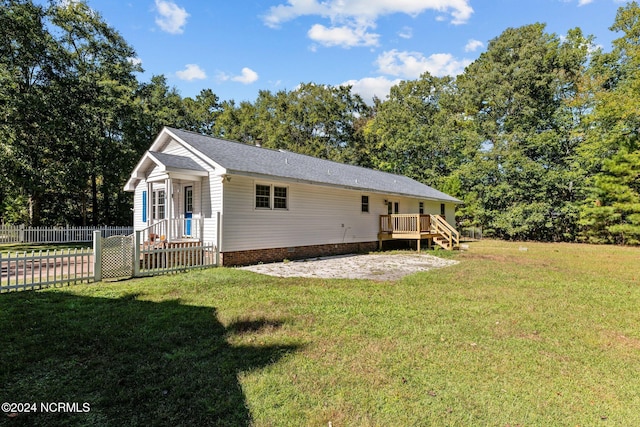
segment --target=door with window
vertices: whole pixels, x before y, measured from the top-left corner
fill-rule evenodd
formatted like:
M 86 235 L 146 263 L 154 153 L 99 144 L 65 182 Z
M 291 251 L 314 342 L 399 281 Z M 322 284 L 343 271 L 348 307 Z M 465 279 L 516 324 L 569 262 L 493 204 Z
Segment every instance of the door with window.
M 193 206 L 193 186 L 186 186 L 184 190 L 184 207 L 185 229 L 185 236 L 192 236 L 192 228 Z

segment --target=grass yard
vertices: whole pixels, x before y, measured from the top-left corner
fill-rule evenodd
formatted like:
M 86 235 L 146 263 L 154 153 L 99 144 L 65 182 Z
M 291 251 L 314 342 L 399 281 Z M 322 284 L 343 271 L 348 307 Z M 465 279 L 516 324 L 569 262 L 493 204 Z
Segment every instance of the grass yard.
M 0 402 L 88 402 L 90 412 L 73 414 L 0 414 L 0 425 L 154 425 L 359 426 L 363 425 L 524 426 L 640 426 L 640 248 L 485 241 L 470 244 L 470 250 L 452 256 L 462 262 L 454 267 L 409 276 L 395 283 L 359 280 L 281 279 L 225 268 L 161 277 L 0 295 Z

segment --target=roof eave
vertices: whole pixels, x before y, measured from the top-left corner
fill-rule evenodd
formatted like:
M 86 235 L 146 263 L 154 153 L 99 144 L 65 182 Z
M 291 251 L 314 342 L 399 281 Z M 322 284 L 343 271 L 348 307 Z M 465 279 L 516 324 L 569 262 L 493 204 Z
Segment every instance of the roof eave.
M 289 178 L 277 175 L 270 175 L 229 169 L 226 172 L 227 175 L 235 175 L 262 179 L 267 180 L 275 180 L 293 183 L 300 183 L 335 188 L 345 189 L 355 191 L 366 192 L 392 196 L 408 197 L 426 200 L 430 200 L 447 203 L 462 204 L 463 202 L 457 199 L 452 200 L 448 199 L 430 197 L 422 195 L 407 193 L 388 191 L 359 186 L 353 186 L 329 183 L 310 180 L 306 180 L 295 178 Z

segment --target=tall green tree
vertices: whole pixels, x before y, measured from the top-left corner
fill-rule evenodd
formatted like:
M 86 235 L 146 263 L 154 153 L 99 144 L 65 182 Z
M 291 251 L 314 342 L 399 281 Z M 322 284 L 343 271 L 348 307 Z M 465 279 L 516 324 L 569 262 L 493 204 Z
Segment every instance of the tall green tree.
M 47 26 L 50 10 L 27 0 L 1 0 L 0 5 L 0 138 L 2 142 L 3 168 L 6 172 L 4 179 L 10 183 L 11 190 L 3 196 L 17 201 L 22 194 L 28 199 L 29 219 L 34 226 L 40 224 L 42 217 L 42 208 L 47 186 L 52 185 L 58 165 L 58 137 L 56 120 L 59 108 L 57 96 L 60 92 L 59 81 L 66 65 L 65 60 Z
M 412 81 L 404 81 L 391 88 L 389 98 L 377 106 L 375 117 L 367 123 L 366 129 L 373 166 L 378 169 L 406 175 L 431 185 L 456 191 L 449 183 L 454 180 L 456 171 L 479 147 L 480 140 L 467 121 L 460 104 L 457 100 L 457 88 L 452 77 L 437 78 L 425 72 L 419 79 Z
M 581 210 L 582 238 L 592 242 L 640 243 L 640 7 L 636 1 L 619 8 L 612 30 L 623 34 L 613 42 L 614 50 L 608 54 L 599 53 L 594 59 L 594 66 L 589 77 L 593 109 L 586 122 L 586 137 L 581 149 L 581 161 L 593 174 L 591 192 Z
M 68 172 L 62 192 L 66 189 L 71 206 L 64 207 L 63 212 L 73 212 L 73 205 L 81 207 L 83 224 L 90 222 L 94 225 L 119 222 L 122 210 L 118 201 L 121 192 L 123 169 L 113 166 L 124 163 L 131 153 L 123 136 L 124 122 L 131 110 L 132 99 L 137 83 L 134 72 L 141 70 L 132 60 L 136 53 L 117 32 L 106 24 L 100 16 L 83 2 L 58 3 L 53 10 L 52 23 L 57 26 L 58 44 L 64 51 L 67 61 L 63 84 L 65 88 L 61 101 L 67 109 L 66 114 L 60 118 L 60 124 L 64 126 L 65 143 L 67 151 Z M 90 201 L 90 208 L 86 201 L 87 195 Z
M 468 202 L 466 215 L 474 215 L 473 221 L 481 224 L 497 236 L 506 238 L 550 240 L 572 240 L 577 228 L 577 209 L 575 202 L 581 180 L 581 173 L 575 165 L 574 158 L 578 141 L 572 134 L 577 112 L 568 102 L 576 96 L 578 79 L 587 63 L 590 41 L 578 30 L 571 30 L 563 42 L 557 35 L 546 33 L 544 24 L 534 24 L 522 27 L 508 29 L 489 43 L 488 48 L 457 80 L 460 95 L 465 105 L 467 116 L 474 122 L 483 142 L 473 161 L 464 165 L 460 173 L 461 185 L 468 190 L 464 200 Z
M 139 69 L 131 61 L 134 51 L 117 32 L 108 26 L 98 14 L 81 1 L 65 2 L 51 2 L 46 6 L 34 4 L 32 0 L 3 0 L 0 10 L 0 90 L 3 149 L 14 190 L 11 197 L 18 204 L 23 194 L 29 205 L 29 220 L 30 224 L 77 222 L 115 222 L 118 202 L 114 201 L 121 182 L 119 169 L 112 167 L 123 150 L 122 126 L 136 82 L 134 73 Z
M 296 152 L 329 159 L 349 162 L 356 157 L 355 153 L 360 149 L 363 136 L 361 119 L 369 115 L 370 109 L 358 95 L 353 94 L 349 86 L 331 86 L 306 83 L 291 91 L 282 90 L 274 94 L 268 91 L 261 91 L 252 106 L 242 102 L 237 108 L 233 103 L 225 105 L 218 131 L 226 137 L 238 139 L 248 143 L 254 143 L 258 140 L 266 147 L 290 150 Z

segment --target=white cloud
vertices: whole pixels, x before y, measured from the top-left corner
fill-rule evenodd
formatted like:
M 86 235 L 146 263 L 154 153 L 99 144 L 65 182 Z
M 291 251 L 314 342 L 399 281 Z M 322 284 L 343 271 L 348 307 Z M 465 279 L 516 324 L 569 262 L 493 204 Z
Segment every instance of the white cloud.
M 405 39 L 411 39 L 413 36 L 413 29 L 410 27 L 404 26 L 401 31 L 398 32 L 398 36 Z
M 479 49 L 485 47 L 484 43 L 478 40 L 472 39 L 470 39 L 466 45 L 465 48 L 465 52 L 474 52 Z
M 180 7 L 173 2 L 164 0 L 155 0 L 155 3 L 159 16 L 156 17 L 155 22 L 162 30 L 171 34 L 179 34 L 183 33 L 187 18 L 190 16 L 185 9 Z
M 358 28 L 352 28 L 348 26 L 336 27 L 328 28 L 320 24 L 314 24 L 308 32 L 308 37 L 324 46 L 340 46 L 346 48 L 361 46 L 378 46 L 379 34 L 367 33 L 367 27 L 363 26 Z
M 206 74 L 204 70 L 200 68 L 197 64 L 187 64 L 185 70 L 180 71 L 176 72 L 176 75 L 179 79 L 189 81 L 206 79 Z
M 374 96 L 382 100 L 384 100 L 389 94 L 391 87 L 400 83 L 401 79 L 390 80 L 383 76 L 379 77 L 369 77 L 358 80 L 350 80 L 341 84 L 344 85 L 348 85 L 352 86 L 352 92 L 360 95 L 366 103 L 372 105 Z
M 377 58 L 376 62 L 380 72 L 384 74 L 412 79 L 418 78 L 423 72 L 428 72 L 435 76 L 455 76 L 462 73 L 465 67 L 473 61 L 466 59 L 458 60 L 450 54 L 444 53 L 433 54 L 427 57 L 418 52 L 401 52 L 394 49 L 383 53 Z
M 277 28 L 285 22 L 304 16 L 315 16 L 327 19 L 331 22 L 331 28 L 317 23 L 308 31 L 308 36 L 314 40 L 326 46 L 339 46 L 343 47 L 364 46 L 378 46 L 379 35 L 368 31 L 376 26 L 377 19 L 383 16 L 400 13 L 416 16 L 428 10 L 432 10 L 438 12 L 437 20 L 450 18 L 451 23 L 456 25 L 466 23 L 473 13 L 469 0 L 313 0 L 288 0 L 285 4 L 273 5 L 263 18 L 266 25 L 273 28 Z M 411 31 L 405 28 L 399 35 L 404 38 L 411 38 Z
M 589 4 L 593 2 L 593 0 L 579 0 L 578 5 L 579 6 L 583 6 Z
M 247 85 L 253 83 L 259 79 L 259 74 L 247 67 L 244 67 L 241 71 L 240 75 L 231 76 L 223 72 L 219 72 L 215 78 L 219 81 L 227 81 L 229 80 L 241 83 Z
M 415 16 L 428 10 L 432 10 L 450 15 L 452 24 L 461 24 L 466 23 L 474 11 L 470 5 L 470 0 L 328 0 L 324 1 L 314 0 L 287 0 L 287 4 L 282 4 L 271 7 L 268 13 L 264 18 L 266 25 L 273 27 L 277 27 L 281 24 L 301 16 L 316 15 L 331 19 L 332 22 L 347 20 L 354 20 L 359 21 L 366 20 L 372 22 L 381 16 L 399 13 Z

